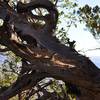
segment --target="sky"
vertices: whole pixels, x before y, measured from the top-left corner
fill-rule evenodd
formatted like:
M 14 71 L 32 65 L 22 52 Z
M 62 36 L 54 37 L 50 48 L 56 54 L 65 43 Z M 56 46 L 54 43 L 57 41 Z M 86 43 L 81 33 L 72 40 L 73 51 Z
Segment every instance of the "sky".
M 98 5 L 99 7 L 100 3 L 100 0 L 76 0 L 80 6 L 85 6 L 83 5 L 88 4 L 92 6 Z
M 71 40 L 75 40 L 76 42 L 76 48 L 77 50 L 81 50 L 85 52 L 80 52 L 83 54 L 87 56 L 100 68 L 100 60 L 99 62 L 100 58 L 100 50 L 94 50 L 88 51 L 86 50 L 91 49 L 100 48 L 100 43 L 96 40 L 94 38 L 91 33 L 87 30 L 88 31 L 84 30 L 86 28 L 85 25 L 81 24 L 78 24 L 78 26 L 76 29 L 73 25 L 69 31 L 69 38 L 70 36 Z M 85 4 L 89 4 L 90 6 L 94 6 L 99 5 L 100 7 L 100 0 L 77 0 L 78 5 L 80 6 L 84 6 Z

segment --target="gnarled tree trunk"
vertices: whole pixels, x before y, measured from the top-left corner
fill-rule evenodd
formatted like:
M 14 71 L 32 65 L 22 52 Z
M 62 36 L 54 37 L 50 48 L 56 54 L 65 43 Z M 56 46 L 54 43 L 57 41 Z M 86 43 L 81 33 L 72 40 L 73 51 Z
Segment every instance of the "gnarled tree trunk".
M 17 8 L 18 10 L 17 12 L 13 10 L 3 2 L 0 2 L 0 11 L 2 12 L 6 11 L 6 13 L 0 13 L 0 17 L 4 20 L 4 24 L 1 28 L 0 33 L 0 43 L 8 48 L 4 51 L 9 50 L 10 50 L 16 54 L 16 55 L 21 57 L 24 60 L 22 65 L 21 74 L 18 78 L 16 82 L 11 85 L 7 90 L 0 94 L 0 100 L 7 100 L 12 97 L 24 90 L 29 89 L 37 84 L 38 82 L 46 77 L 50 77 L 74 84 L 80 88 L 81 94 L 78 98 L 80 100 L 99 100 L 100 98 L 100 71 L 88 58 L 84 56 L 79 54 L 77 51 L 73 50 L 66 46 L 62 44 L 57 42 L 57 40 L 53 35 L 54 30 L 55 30 L 58 18 L 58 12 L 54 5 L 49 1 L 47 0 L 42 0 L 45 2 L 41 2 L 41 0 L 34 0 L 32 3 L 24 4 L 19 3 Z M 40 29 L 35 30 L 33 26 L 32 28 L 32 22 L 28 22 L 27 17 L 29 17 L 29 15 L 32 19 L 36 19 L 45 21 L 45 25 Z M 32 15 L 32 11 L 30 10 L 41 7 L 47 9 L 47 10 L 49 14 L 42 16 Z M 32 47 L 32 42 L 31 42 L 27 41 L 30 40 L 31 41 L 31 39 L 35 39 L 36 41 L 39 45 L 44 47 L 45 48 L 36 47 Z M 27 44 L 23 44 L 23 40 L 24 40 L 28 43 Z M 27 38 L 27 40 L 23 38 L 29 36 L 29 38 Z M 28 73 L 31 69 L 32 73 Z M 12 36 L 12 35 L 16 37 L 16 39 Z M 5 9 L 4 5 L 5 6 L 7 7 Z M 22 41 L 18 41 L 21 39 Z M 20 37 L 20 39 L 17 38 Z M 26 62 L 28 61 L 29 63 Z

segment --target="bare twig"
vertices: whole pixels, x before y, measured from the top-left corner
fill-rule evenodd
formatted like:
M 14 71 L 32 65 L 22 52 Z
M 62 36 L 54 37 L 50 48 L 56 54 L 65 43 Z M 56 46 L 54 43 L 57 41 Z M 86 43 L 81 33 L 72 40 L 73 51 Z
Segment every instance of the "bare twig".
M 92 49 L 89 49 L 83 52 L 93 51 L 96 50 L 100 50 L 100 48 L 96 48 Z
M 59 0 L 55 0 L 55 5 L 56 7 Z

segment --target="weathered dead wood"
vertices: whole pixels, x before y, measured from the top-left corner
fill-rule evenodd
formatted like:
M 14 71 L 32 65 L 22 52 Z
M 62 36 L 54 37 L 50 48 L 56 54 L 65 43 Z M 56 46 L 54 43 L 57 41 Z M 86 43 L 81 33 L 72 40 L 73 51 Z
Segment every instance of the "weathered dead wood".
M 99 76 L 97 80 L 94 79 L 98 76 L 99 72 L 99 68 L 98 70 L 96 67 L 88 58 L 84 57 L 84 63 L 80 63 L 81 59 L 80 61 L 70 59 L 66 59 L 62 57 L 57 54 L 54 54 L 45 49 L 42 49 L 42 50 L 38 48 L 33 49 L 33 48 L 26 46 L 20 47 L 19 48 L 18 43 L 9 41 L 11 42 L 9 43 L 8 41 L 9 46 L 8 46 L 10 50 L 11 50 L 16 54 L 21 57 L 27 59 L 32 64 L 24 66 L 25 69 L 25 67 L 32 70 L 36 70 L 43 73 L 47 73 L 48 74 L 44 77 L 50 76 L 48 77 L 53 77 L 57 79 L 60 79 L 64 81 L 68 81 L 79 86 L 79 87 L 84 88 L 88 90 L 88 92 L 92 93 L 92 95 L 100 92 L 99 83 Z M 78 56 L 76 57 L 80 57 L 82 56 Z M 22 83 L 21 81 L 20 83 Z M 25 88 L 24 86 L 23 88 Z
M 38 1 L 35 0 L 34 2 L 34 6 L 33 4 L 29 3 L 28 5 L 20 5 L 19 13 L 13 12 L 13 10 L 7 10 L 8 13 L 5 13 L 11 16 L 12 14 L 12 16 L 9 22 L 11 22 L 11 26 L 13 24 L 15 27 L 22 31 L 22 35 L 29 35 L 34 38 L 42 45 L 47 49 L 34 48 L 32 47 L 28 44 L 23 44 L 18 41 L 14 40 L 11 39 L 11 35 L 14 34 L 15 34 L 12 28 L 8 28 L 12 30 L 9 30 L 5 31 L 5 30 L 0 31 L 0 44 L 4 45 L 5 46 L 10 50 L 16 54 L 16 55 L 21 57 L 21 58 L 25 59 L 31 63 L 29 64 L 27 64 L 21 67 L 34 71 L 36 72 L 29 74 L 22 74 L 14 84 L 6 91 L 0 95 L 0 100 L 6 100 L 11 97 L 28 88 L 32 86 L 35 86 L 37 82 L 46 77 L 52 77 L 56 79 L 60 79 L 66 82 L 70 82 L 79 86 L 82 94 L 80 98 L 80 100 L 89 100 L 90 97 L 91 99 L 92 100 L 99 100 L 100 96 L 100 70 L 86 57 L 79 54 L 75 51 L 73 51 L 68 47 L 56 42 L 55 38 L 52 36 L 53 32 L 53 30 L 51 29 L 55 28 L 53 24 L 54 23 L 55 24 L 56 23 L 54 19 L 52 23 L 51 17 L 55 19 L 54 16 L 57 11 L 53 8 L 54 6 L 49 2 L 46 4 L 40 2 L 40 0 Z M 40 17 L 41 16 L 34 16 L 35 19 L 39 18 L 39 19 L 43 18 L 43 19 L 46 23 L 45 27 L 42 29 L 38 31 L 33 28 L 31 23 L 28 23 L 26 19 L 24 14 L 19 14 L 22 12 L 24 13 L 28 10 L 25 8 L 29 7 L 29 11 L 31 9 L 33 9 L 33 5 L 36 9 L 36 7 L 44 7 L 48 10 L 50 15 L 48 17 L 48 15 Z M 0 16 L 2 17 L 3 16 L 5 20 L 6 17 L 1 14 Z M 50 22 L 48 22 L 48 20 L 50 17 Z M 7 27 L 4 27 L 4 29 L 7 29 Z M 31 78 L 31 82 L 29 84 L 29 82 Z

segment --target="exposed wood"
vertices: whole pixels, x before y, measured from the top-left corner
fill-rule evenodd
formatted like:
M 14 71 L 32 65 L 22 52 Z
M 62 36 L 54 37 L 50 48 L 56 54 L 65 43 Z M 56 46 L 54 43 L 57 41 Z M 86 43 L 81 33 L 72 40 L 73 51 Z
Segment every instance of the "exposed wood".
M 82 55 L 81 55 L 76 51 L 71 50 L 70 48 L 60 43 L 59 44 L 54 36 L 53 38 L 54 30 L 56 27 L 57 22 L 58 18 L 58 12 L 54 5 L 49 1 L 47 0 L 43 0 L 46 2 L 41 2 L 41 0 L 34 0 L 34 2 L 27 4 L 23 4 L 19 3 L 18 8 L 18 13 L 11 9 L 12 8 L 7 8 L 7 12 L 5 16 L 4 15 L 5 20 L 9 14 L 10 17 L 5 26 L 0 27 L 1 28 L 0 33 L 0 44 L 1 44 L 7 47 L 7 50 L 10 50 L 16 54 L 16 56 L 20 56 L 23 59 L 29 62 L 31 64 L 27 64 L 29 63 L 23 61 L 21 73 L 16 82 L 11 85 L 7 90 L 0 94 L 0 100 L 7 100 L 12 97 L 24 90 L 29 89 L 34 86 L 45 77 L 53 77 L 53 78 L 62 80 L 65 82 L 69 82 L 79 86 L 79 87 L 81 91 L 81 96 L 78 98 L 81 100 L 89 100 L 91 97 L 91 100 L 99 100 L 100 96 L 100 69 L 97 68 L 94 63 L 89 60 L 90 59 L 86 57 Z M 35 16 L 32 18 L 39 19 L 43 19 L 43 21 L 45 21 L 45 25 L 42 29 L 38 30 L 34 29 L 34 27 L 32 27 L 32 23 L 28 23 L 26 15 L 27 14 L 32 17 L 32 15 L 30 11 L 34 8 L 40 8 L 38 7 L 42 7 L 48 10 L 49 14 L 45 16 Z M 33 47 L 32 48 L 31 43 L 23 44 L 20 40 L 21 36 L 19 35 L 26 36 L 30 36 L 36 40 L 38 44 L 42 45 L 44 48 L 37 47 Z M 17 40 L 11 38 L 12 34 L 15 35 L 17 32 Z M 4 2 L 0 2 L 0 10 L 4 10 L 2 5 L 3 3 Z M 3 17 L 2 13 L 0 13 L 0 17 Z M 16 27 L 17 31 L 14 30 L 14 27 Z M 30 69 L 33 72 L 29 73 Z M 18 35 L 20 38 L 18 39 Z

